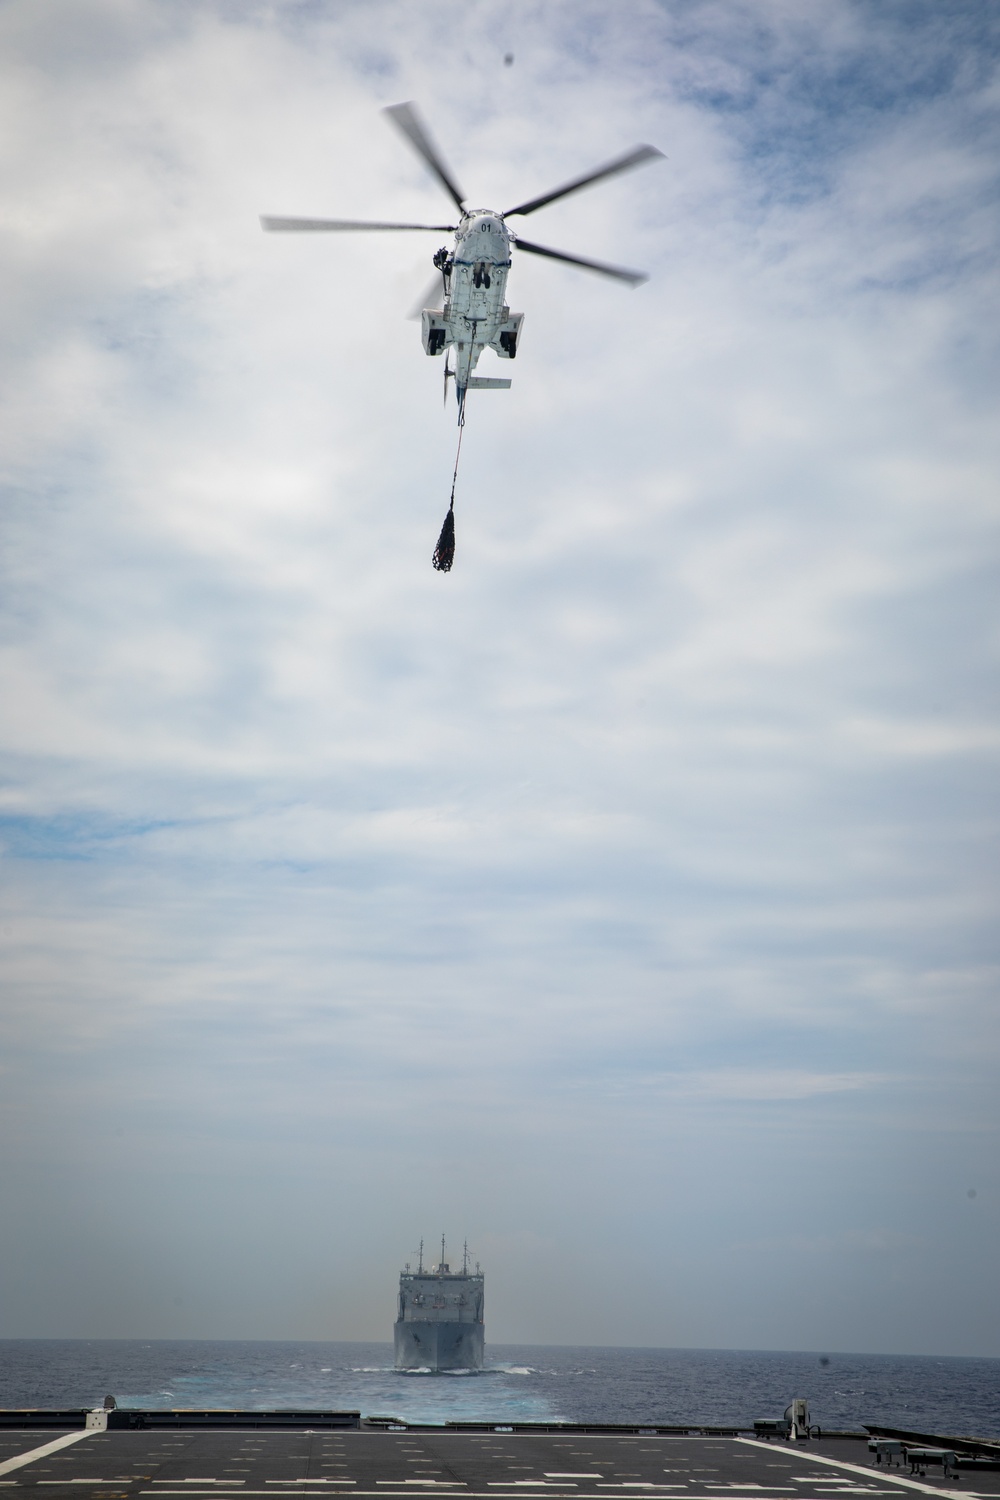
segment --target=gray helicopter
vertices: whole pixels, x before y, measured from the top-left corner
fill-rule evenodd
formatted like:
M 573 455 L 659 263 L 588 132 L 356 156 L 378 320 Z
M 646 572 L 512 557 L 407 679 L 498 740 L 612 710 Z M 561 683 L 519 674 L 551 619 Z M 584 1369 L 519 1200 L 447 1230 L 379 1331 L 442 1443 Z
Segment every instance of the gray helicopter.
M 601 166 L 503 212 L 466 207 L 466 200 L 411 101 L 387 107 L 385 111 L 429 168 L 459 210 L 459 223 L 437 225 L 293 217 L 261 216 L 261 226 L 265 231 L 300 232 L 420 231 L 453 233 L 454 245 L 439 248 L 432 260 L 438 274 L 428 296 L 438 295 L 442 306 L 421 309 L 422 342 L 427 356 L 445 356 L 444 383 L 454 379 L 460 429 L 463 425 L 468 390 L 510 388 L 510 379 L 477 377 L 474 372 L 482 352 L 489 347 L 503 360 L 517 357 L 524 314 L 511 312 L 505 300 L 512 248 L 582 268 L 635 287 L 648 279 L 645 274 L 546 247 L 524 238 L 508 227 L 507 219 L 522 217 L 586 187 L 663 156 L 653 145 L 639 145 Z M 449 571 L 454 548 L 453 509 L 455 481 L 453 477 L 451 506 L 433 563 L 442 571 Z

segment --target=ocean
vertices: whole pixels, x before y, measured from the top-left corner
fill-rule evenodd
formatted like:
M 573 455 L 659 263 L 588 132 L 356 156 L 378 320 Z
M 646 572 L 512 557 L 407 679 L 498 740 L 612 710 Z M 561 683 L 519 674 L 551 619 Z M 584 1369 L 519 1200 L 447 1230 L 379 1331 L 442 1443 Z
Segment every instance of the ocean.
M 185 1407 L 360 1409 L 363 1415 L 394 1415 L 412 1421 L 443 1423 L 450 1420 L 569 1421 L 748 1424 L 756 1417 L 780 1416 L 794 1395 L 809 1399 L 811 1420 L 825 1428 L 856 1429 L 867 1421 L 932 1433 L 1000 1438 L 1000 1359 L 731 1351 L 488 1345 L 486 1369 L 476 1374 L 427 1375 L 395 1373 L 388 1343 L 206 1341 L 0 1340 L 0 1407 L 88 1408 L 112 1393 L 121 1405 L 145 1409 Z

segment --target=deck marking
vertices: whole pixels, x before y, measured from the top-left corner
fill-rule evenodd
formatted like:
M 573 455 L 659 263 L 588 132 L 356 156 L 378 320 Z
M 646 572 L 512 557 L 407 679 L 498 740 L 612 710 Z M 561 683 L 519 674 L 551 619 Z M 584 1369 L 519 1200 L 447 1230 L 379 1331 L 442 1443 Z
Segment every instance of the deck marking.
M 971 1492 L 948 1489 L 941 1486 L 932 1486 L 895 1474 L 889 1483 L 916 1490 L 923 1493 L 948 1497 L 948 1500 L 970 1500 Z M 819 1455 L 796 1454 L 796 1456 L 818 1464 L 836 1467 L 864 1477 L 869 1487 L 880 1478 L 872 1469 Z M 737 1438 L 733 1441 L 774 1452 L 769 1443 L 747 1438 Z M 890 1492 L 879 1485 L 868 1492 L 883 1494 Z
M 6 1460 L 0 1463 L 0 1474 L 5 1474 L 24 1466 L 59 1450 L 92 1436 L 101 1429 L 85 1428 L 80 1430 L 71 1432 L 27 1452 Z
M 140 1495 L 153 1497 L 214 1496 L 218 1500 L 242 1500 L 248 1496 L 265 1497 L 272 1500 L 329 1500 L 331 1489 L 290 1488 L 291 1481 L 288 1488 L 250 1489 L 243 1488 L 229 1492 L 223 1487 L 205 1487 L 202 1491 L 187 1489 L 144 1489 L 132 1492 Z M 412 1500 L 414 1487 L 391 1489 L 386 1487 L 372 1490 L 352 1489 L 353 1500 L 405 1500 Z M 494 1488 L 491 1493 L 457 1482 L 450 1487 L 465 1489 L 468 1500 L 524 1500 L 523 1489 L 505 1491 Z M 1000 1500 L 996 1493 L 956 1492 L 916 1484 L 914 1488 L 930 1493 L 945 1496 L 947 1500 Z M 610 1500 L 606 1489 L 590 1491 L 573 1488 L 573 1500 Z M 754 1500 L 788 1500 L 787 1493 L 765 1493 L 755 1495 Z M 884 1495 L 898 1495 L 905 1492 L 891 1489 L 868 1491 L 873 1500 Z M 689 1491 L 690 1500 L 714 1500 L 714 1496 Z M 680 1500 L 679 1495 L 664 1500 Z M 626 1491 L 622 1500 L 628 1500 Z M 566 1486 L 564 1493 L 573 1487 Z

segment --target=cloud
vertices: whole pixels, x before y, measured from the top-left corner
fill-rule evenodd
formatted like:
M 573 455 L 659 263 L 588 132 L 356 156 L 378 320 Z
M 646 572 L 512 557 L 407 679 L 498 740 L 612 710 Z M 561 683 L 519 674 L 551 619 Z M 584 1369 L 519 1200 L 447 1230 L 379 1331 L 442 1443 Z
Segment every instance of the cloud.
M 715 1244 L 785 1232 L 788 1184 L 818 1176 L 828 1201 L 799 1199 L 801 1244 L 826 1242 L 829 1215 L 901 1246 L 956 1175 L 993 1181 L 995 1009 L 996 328 L 996 22 L 983 7 L 661 3 L 273 6 L 58 3 L 45 12 L 21 0 L 4 7 L 3 508 L 0 524 L 1 849 L 6 1163 L 18 1205 L 3 1272 L 27 1333 L 64 1331 L 74 1316 L 58 1278 L 22 1297 L 41 1233 L 88 1233 L 95 1276 L 151 1253 L 137 1221 L 161 1224 L 163 1256 L 194 1265 L 181 1224 L 243 1225 L 248 1277 L 279 1254 L 257 1197 L 271 1192 L 334 1256 L 308 1275 L 360 1277 L 357 1305 L 323 1332 L 383 1333 L 382 1296 L 402 1250 L 443 1222 L 463 1226 L 522 1287 L 532 1244 L 551 1288 L 574 1256 L 575 1294 L 533 1303 L 549 1337 L 576 1343 L 639 1325 L 641 1297 L 579 1319 L 626 1241 L 634 1287 L 659 1285 L 658 1248 L 669 1239 L 696 1318 L 661 1305 L 642 1341 L 797 1345 L 808 1331 L 729 1269 L 725 1307 L 707 1281 Z M 470 412 L 457 499 L 458 561 L 446 579 L 429 567 L 450 484 L 456 429 L 407 312 L 441 236 L 262 236 L 259 212 L 438 218 L 446 201 L 379 108 L 416 97 L 473 202 L 515 202 L 645 139 L 669 159 L 552 207 L 531 224 L 541 242 L 651 271 L 636 293 L 525 255 L 508 287 L 525 329 L 509 393 L 485 393 Z M 957 1257 L 939 1336 L 953 1353 L 991 1347 L 996 1309 L 988 1252 L 957 1229 L 915 1255 L 925 1278 L 887 1293 L 885 1324 L 870 1321 L 876 1282 L 858 1288 L 855 1347 L 897 1331 Z M 90 1173 L 101 1228 L 66 1185 L 69 1171 Z M 234 1300 L 224 1327 L 252 1335 L 257 1302 Z M 294 1333 L 292 1313 L 276 1293 L 265 1326 Z M 153 1332 L 133 1310 L 97 1332 Z M 329 1183 L 337 1212 L 310 1208 L 317 1180 Z M 594 1226 L 593 1200 L 612 1206 L 619 1230 Z M 166 1306 L 156 1328 L 184 1331 Z
M 724 1100 L 759 1101 L 802 1100 L 825 1095 L 877 1088 L 891 1081 L 889 1076 L 869 1073 L 812 1073 L 801 1070 L 752 1071 L 747 1069 L 732 1069 L 711 1073 L 690 1073 L 679 1081 L 682 1091 L 693 1097 Z

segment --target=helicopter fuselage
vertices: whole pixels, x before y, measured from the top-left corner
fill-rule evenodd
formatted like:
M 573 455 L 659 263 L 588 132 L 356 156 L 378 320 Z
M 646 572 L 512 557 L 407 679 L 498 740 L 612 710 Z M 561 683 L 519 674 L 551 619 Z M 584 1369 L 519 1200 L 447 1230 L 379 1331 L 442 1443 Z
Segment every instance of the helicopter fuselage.
M 438 250 L 433 261 L 442 274 L 443 308 L 422 311 L 422 335 L 425 352 L 433 357 L 454 348 L 454 376 L 458 403 L 461 412 L 470 383 L 478 385 L 472 374 L 484 349 L 491 348 L 503 359 L 515 358 L 523 314 L 512 314 L 505 302 L 506 282 L 511 263 L 512 235 L 499 215 L 486 210 L 475 210 L 464 213 L 456 232 L 454 248 Z

